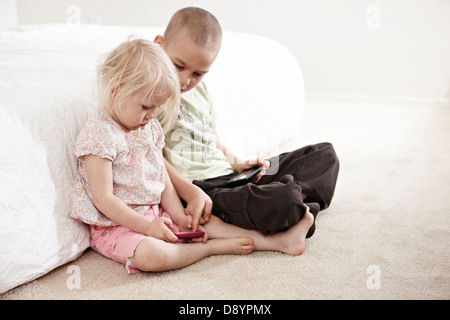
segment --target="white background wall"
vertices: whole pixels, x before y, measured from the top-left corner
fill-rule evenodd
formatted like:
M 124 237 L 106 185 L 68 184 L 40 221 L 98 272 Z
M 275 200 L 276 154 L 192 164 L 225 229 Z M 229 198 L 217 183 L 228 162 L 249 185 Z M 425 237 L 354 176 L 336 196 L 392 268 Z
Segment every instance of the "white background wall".
M 0 30 L 14 25 L 17 24 L 17 12 L 16 7 L 15 0 L 0 0 Z
M 450 0 L 240 0 L 56 0 L 16 0 L 18 24 L 84 22 L 109 25 L 165 26 L 174 12 L 180 8 L 193 5 L 207 9 L 217 17 L 225 30 L 253 33 L 267 36 L 284 44 L 295 54 L 303 71 L 307 96 L 356 97 L 450 103 Z M 14 11 L 6 15 L 2 11 L 0 27 L 15 23 Z M 13 0 L 0 0 L 0 10 L 4 11 Z M 276 76 L 276 70 L 267 70 L 267 76 Z

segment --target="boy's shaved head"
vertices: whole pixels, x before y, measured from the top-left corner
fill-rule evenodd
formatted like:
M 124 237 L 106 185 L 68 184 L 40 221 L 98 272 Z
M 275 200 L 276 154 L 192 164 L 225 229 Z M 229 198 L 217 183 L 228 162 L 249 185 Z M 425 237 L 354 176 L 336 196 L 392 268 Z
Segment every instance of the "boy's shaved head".
M 195 7 L 188 7 L 179 10 L 173 15 L 165 31 L 164 36 L 165 42 L 167 46 L 170 46 L 170 42 L 175 39 L 178 34 L 183 33 L 193 40 L 196 45 L 210 51 L 217 51 L 220 47 L 222 39 L 222 29 L 217 19 L 209 12 L 203 9 Z

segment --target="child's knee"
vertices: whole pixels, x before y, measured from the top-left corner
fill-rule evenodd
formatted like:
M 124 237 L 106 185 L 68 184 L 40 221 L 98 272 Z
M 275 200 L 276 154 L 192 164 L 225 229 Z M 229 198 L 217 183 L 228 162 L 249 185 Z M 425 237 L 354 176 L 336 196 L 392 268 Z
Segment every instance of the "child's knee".
M 251 219 L 255 224 L 256 228 L 265 234 L 271 234 L 278 231 L 283 230 L 297 223 L 303 216 L 307 209 L 302 200 L 302 191 L 301 187 L 297 185 L 291 175 L 284 175 L 279 182 L 275 182 L 265 187 L 264 196 L 252 200 L 249 206 L 249 212 Z
M 139 244 L 135 251 L 135 254 L 131 260 L 135 266 L 137 268 L 143 271 L 160 271 L 165 270 L 165 268 L 168 264 L 168 253 L 164 245 L 163 241 L 157 239 L 151 238 L 146 238 Z
M 294 182 L 291 175 L 285 175 L 280 181 L 285 183 L 278 189 L 278 198 L 283 199 L 279 203 L 279 214 L 285 217 L 285 223 L 287 227 L 288 227 L 296 223 L 302 218 L 306 211 L 306 207 L 303 202 L 303 192 L 301 187 Z

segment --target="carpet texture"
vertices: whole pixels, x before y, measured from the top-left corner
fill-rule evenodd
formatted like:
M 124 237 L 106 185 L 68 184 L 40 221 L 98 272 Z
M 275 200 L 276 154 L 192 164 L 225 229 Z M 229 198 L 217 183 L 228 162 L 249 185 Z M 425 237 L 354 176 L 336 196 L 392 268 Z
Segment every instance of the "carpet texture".
M 0 299 L 322 299 L 450 299 L 450 293 L 450 219 L 448 212 L 450 205 L 450 107 L 446 105 L 415 103 L 351 101 L 309 98 L 301 135 L 283 146 L 277 153 L 324 141 L 332 142 L 340 159 L 341 168 L 334 198 L 330 208 L 318 214 L 315 236 L 307 240 L 306 250 L 302 256 L 294 257 L 275 252 L 255 252 L 247 256 L 212 256 L 183 269 L 168 272 L 128 275 L 123 266 L 108 259 L 89 249 L 78 259 L 54 270 L 41 278 L 1 294 Z M 179 288 L 196 288 L 188 293 Z

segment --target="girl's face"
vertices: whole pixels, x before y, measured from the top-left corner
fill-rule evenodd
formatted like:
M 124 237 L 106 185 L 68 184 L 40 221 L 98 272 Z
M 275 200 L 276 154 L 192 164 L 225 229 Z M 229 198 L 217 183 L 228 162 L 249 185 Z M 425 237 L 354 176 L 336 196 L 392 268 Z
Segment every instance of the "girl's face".
M 145 126 L 152 119 L 156 116 L 157 109 L 167 101 L 168 97 L 165 95 L 159 94 L 157 91 L 146 100 L 143 100 L 143 94 L 138 94 L 125 98 L 123 103 L 121 106 L 121 114 L 115 114 L 114 118 L 126 133 L 127 132 L 138 129 Z

